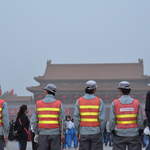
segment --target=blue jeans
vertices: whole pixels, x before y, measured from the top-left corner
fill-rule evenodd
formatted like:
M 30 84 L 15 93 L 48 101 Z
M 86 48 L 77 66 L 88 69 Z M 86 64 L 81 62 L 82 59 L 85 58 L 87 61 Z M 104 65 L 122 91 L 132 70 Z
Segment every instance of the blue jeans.
M 65 149 L 66 147 L 71 148 L 72 144 L 73 141 L 73 147 L 77 147 L 78 146 L 78 142 L 75 129 L 73 128 L 69 129 L 66 130 L 65 141 Z
M 105 145 L 109 144 L 110 147 L 112 144 L 111 133 L 109 132 L 107 132 L 106 135 Z
M 148 143 L 147 147 L 146 145 L 146 150 L 150 150 L 150 136 L 146 136 L 148 137 L 148 141 L 147 139 Z
M 19 141 L 19 150 L 26 150 L 27 145 L 27 141 L 23 140 L 19 140 L 18 143 Z

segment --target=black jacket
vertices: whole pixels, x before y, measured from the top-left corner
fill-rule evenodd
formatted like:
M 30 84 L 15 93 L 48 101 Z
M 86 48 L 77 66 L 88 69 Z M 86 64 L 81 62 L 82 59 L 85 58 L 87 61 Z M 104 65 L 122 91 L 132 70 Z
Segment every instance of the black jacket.
M 28 131 L 29 129 L 30 122 L 28 118 L 24 113 L 23 115 L 17 118 L 15 124 L 14 130 L 17 132 L 17 140 L 23 140 L 27 141 L 28 137 L 28 136 L 24 128 L 26 128 Z
M 150 126 L 150 92 L 149 90 L 146 96 L 146 101 L 145 108 L 145 112 L 147 117 L 149 128 Z

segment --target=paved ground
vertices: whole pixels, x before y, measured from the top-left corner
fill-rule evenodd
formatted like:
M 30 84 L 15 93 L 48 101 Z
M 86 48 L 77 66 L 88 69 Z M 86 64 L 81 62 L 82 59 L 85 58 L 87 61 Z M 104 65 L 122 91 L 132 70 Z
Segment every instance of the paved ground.
M 8 142 L 8 147 L 7 145 L 8 149 L 5 148 L 5 150 L 19 150 L 18 145 L 18 143 L 16 142 Z M 32 142 L 28 142 L 27 146 L 27 150 L 32 150 L 31 143 Z M 107 146 L 108 147 L 104 147 L 104 150 L 112 150 L 112 148 Z M 74 150 L 73 148 L 72 150 Z M 144 150 L 144 149 L 143 148 L 143 150 Z
M 8 149 L 5 148 L 5 150 L 19 150 L 18 145 L 18 143 L 16 142 L 8 142 L 8 146 L 7 144 Z M 27 146 L 27 150 L 32 150 L 31 142 L 28 142 Z M 107 147 L 103 150 L 111 150 L 111 148 Z M 70 149 L 73 150 L 75 149 Z
M 16 142 L 8 142 L 7 147 L 7 148 L 4 149 L 6 150 L 19 150 L 18 145 L 18 143 Z M 28 142 L 27 146 L 27 150 L 32 150 L 31 142 Z

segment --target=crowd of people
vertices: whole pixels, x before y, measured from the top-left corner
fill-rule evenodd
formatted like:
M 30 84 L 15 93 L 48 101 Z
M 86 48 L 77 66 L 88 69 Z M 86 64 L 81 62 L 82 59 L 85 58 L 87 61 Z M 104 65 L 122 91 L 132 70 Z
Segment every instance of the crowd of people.
M 104 150 L 103 146 L 108 146 L 112 147 L 112 150 L 141 150 L 144 146 L 146 150 L 150 150 L 150 129 L 149 131 L 150 123 L 150 90 L 146 96 L 145 113 L 147 118 L 144 121 L 143 116 L 142 107 L 140 101 L 130 96 L 131 88 L 129 81 L 121 81 L 118 85 L 118 89 L 120 93 L 120 97 L 113 100 L 110 107 L 110 111 L 109 120 L 106 120 L 105 111 L 105 105 L 100 97 L 95 96 L 97 85 L 95 80 L 90 80 L 85 83 L 85 94 L 77 99 L 74 109 L 73 114 L 65 116 L 62 102 L 56 99 L 56 86 L 51 83 L 47 85 L 44 88 L 45 95 L 44 99 L 36 101 L 36 109 L 34 114 L 28 119 L 28 110 L 27 105 L 22 105 L 19 110 L 15 121 L 12 120 L 9 124 L 9 118 L 7 104 L 5 100 L 0 99 L 0 150 L 4 150 L 4 146 L 7 144 L 8 138 L 10 141 L 17 140 L 19 144 L 18 150 L 26 150 L 27 146 L 27 141 L 32 141 L 32 150 L 55 150 L 68 149 L 68 150 L 72 148 L 82 150 Z

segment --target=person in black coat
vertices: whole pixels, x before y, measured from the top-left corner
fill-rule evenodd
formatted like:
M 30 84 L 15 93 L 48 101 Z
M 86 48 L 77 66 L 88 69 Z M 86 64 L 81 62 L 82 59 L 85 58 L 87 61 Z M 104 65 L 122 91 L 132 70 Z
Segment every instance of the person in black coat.
M 12 120 L 11 119 L 9 132 L 8 139 L 8 140 L 12 141 L 15 140 L 14 129 L 15 122 Z
M 146 97 L 145 111 L 147 118 L 149 128 L 150 130 L 150 91 L 148 91 Z M 146 149 L 146 150 L 150 150 L 150 135 L 149 138 L 149 144 L 147 148 Z
M 18 142 L 19 142 L 19 150 L 26 150 L 29 133 L 29 128 L 30 122 L 27 116 L 27 111 L 28 113 L 27 109 L 27 105 L 22 105 L 20 108 L 19 112 L 18 112 L 16 120 L 14 129 L 15 129 Z

